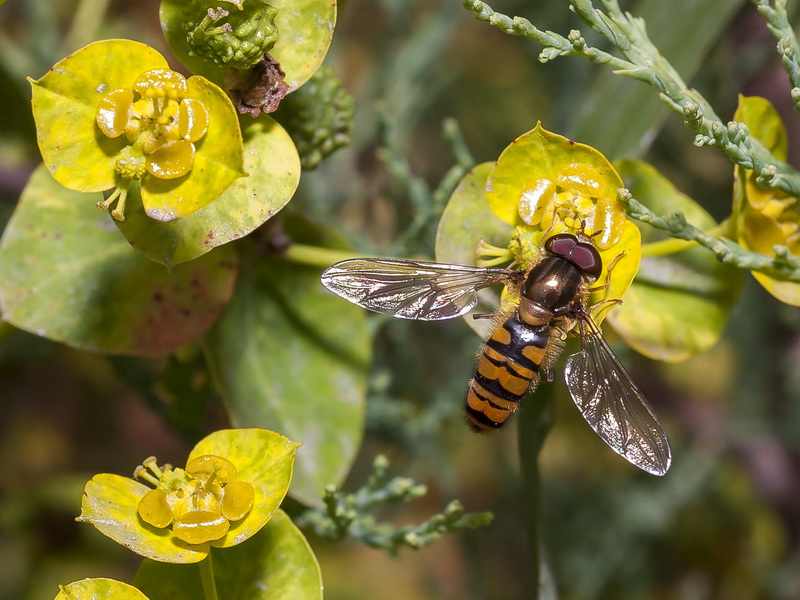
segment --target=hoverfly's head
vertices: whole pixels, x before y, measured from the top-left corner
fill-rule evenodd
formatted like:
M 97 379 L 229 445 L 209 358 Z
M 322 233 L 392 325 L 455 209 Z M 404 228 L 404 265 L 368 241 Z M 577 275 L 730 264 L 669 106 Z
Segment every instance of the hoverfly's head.
M 600 277 L 603 268 L 601 256 L 592 242 L 591 237 L 579 232 L 575 234 L 565 233 L 554 235 L 546 240 L 544 248 L 548 253 L 562 258 L 570 262 L 581 271 L 595 280 Z

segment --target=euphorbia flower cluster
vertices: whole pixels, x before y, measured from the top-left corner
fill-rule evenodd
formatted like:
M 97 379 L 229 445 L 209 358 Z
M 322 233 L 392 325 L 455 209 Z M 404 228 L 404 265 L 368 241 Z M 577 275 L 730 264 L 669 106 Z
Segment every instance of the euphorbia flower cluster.
M 148 458 L 135 471 L 134 476 L 149 483 L 150 487 L 132 479 L 112 474 L 98 474 L 86 484 L 79 520 L 92 523 L 101 532 L 141 555 L 161 562 L 192 563 L 202 561 L 208 554 L 211 547 L 224 548 L 237 545 L 256 534 L 274 515 L 289 487 L 297 444 L 276 433 L 260 429 L 233 429 L 218 431 L 201 440 L 192 451 L 184 468 L 174 468 L 169 465 L 159 466 L 155 458 Z
M 201 76 L 185 77 L 170 69 L 165 59 L 153 49 L 136 42 L 125 40 L 105 40 L 90 44 L 59 62 L 40 79 L 33 81 L 33 108 L 39 146 L 44 161 L 54 178 L 65 187 L 82 192 L 104 192 L 105 198 L 98 203 L 104 210 L 116 202 L 113 217 L 123 221 L 126 200 L 130 186 L 135 183 L 140 186 L 141 200 L 147 215 L 156 220 L 168 221 L 191 214 L 218 198 L 232 182 L 243 175 L 243 144 L 237 116 L 232 104 L 222 89 Z
M 174 179 L 187 174 L 193 168 L 195 156 L 195 143 L 207 133 L 209 121 L 208 111 L 201 99 L 189 97 L 185 78 L 180 74 L 168 69 L 156 69 L 144 73 L 138 77 L 130 88 L 121 88 L 109 91 L 98 102 L 96 110 L 96 122 L 103 134 L 112 139 L 124 136 L 131 145 L 124 147 L 116 159 L 115 165 L 116 171 L 123 179 L 139 179 L 147 172 L 161 179 Z M 120 187 L 117 192 L 98 204 L 105 209 L 119 197 L 117 209 L 111 213 L 115 218 L 123 220 L 125 197 L 119 193 Z
M 545 130 L 539 123 L 535 129 L 519 137 L 502 153 L 487 179 L 486 196 L 490 209 L 501 220 L 515 228 L 506 248 L 493 247 L 484 242 L 478 245 L 479 265 L 490 266 L 514 260 L 523 268 L 536 260 L 543 236 L 579 230 L 591 235 L 605 266 L 615 264 L 609 275 L 608 285 L 596 291 L 590 301 L 598 306 L 591 313 L 598 324 L 615 304 L 609 303 L 599 304 L 605 299 L 620 299 L 631 283 L 638 269 L 641 252 L 641 236 L 636 226 L 627 219 L 623 203 L 619 200 L 618 191 L 625 186 L 620 176 L 606 158 L 597 150 Z
M 231 522 L 239 521 L 247 515 L 253 507 L 254 489 L 250 483 L 236 480 L 237 472 L 233 463 L 222 457 L 211 455 L 202 455 L 190 461 L 185 470 L 167 465 L 162 469 L 157 464 L 155 457 L 150 457 L 135 471 L 134 476 L 158 486 L 144 495 L 138 505 L 138 514 L 147 523 L 157 528 L 171 527 L 176 537 L 188 543 L 197 544 L 220 539 L 228 532 Z

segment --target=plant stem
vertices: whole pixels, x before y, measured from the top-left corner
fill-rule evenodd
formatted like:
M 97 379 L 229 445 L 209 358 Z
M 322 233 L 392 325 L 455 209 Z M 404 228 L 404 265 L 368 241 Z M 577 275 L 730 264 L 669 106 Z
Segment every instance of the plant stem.
M 311 266 L 326 267 L 340 261 L 364 256 L 354 252 L 331 249 L 292 243 L 287 249 L 283 251 L 283 257 L 290 261 Z
M 773 245 L 774 257 L 748 250 L 730 239 L 709 234 L 687 222 L 685 216 L 679 212 L 664 216 L 657 215 L 633 198 L 628 190 L 620 189 L 619 199 L 626 204 L 626 211 L 629 217 L 649 224 L 655 228 L 667 232 L 671 237 L 694 242 L 712 251 L 720 262 L 733 265 L 743 269 L 759 272 L 783 281 L 800 282 L 800 257 L 792 255 L 787 246 Z M 711 232 L 723 227 L 728 231 L 732 222 L 726 221 Z
M 526 510 L 527 531 L 530 559 L 529 572 L 536 590 L 535 598 L 542 598 L 542 579 L 540 492 L 539 454 L 553 421 L 553 409 L 554 397 L 552 386 L 545 386 L 534 396 L 529 398 L 527 403 L 520 413 L 518 421 L 518 446 L 523 488 L 523 494 Z
M 216 588 L 213 567 L 212 556 L 210 552 L 207 557 L 198 564 L 200 571 L 201 581 L 204 594 L 204 600 L 218 600 L 218 596 Z
M 662 256 L 676 253 L 697 246 L 698 242 L 694 240 L 690 240 L 675 238 L 669 238 L 660 241 L 643 244 L 641 256 L 646 257 Z M 730 218 L 717 225 L 711 229 L 704 231 L 706 235 L 714 237 L 733 237 L 736 233 L 732 230 Z
M 75 12 L 68 32 L 61 45 L 61 55 L 69 54 L 97 38 L 96 34 L 106 14 L 110 0 L 81 0 Z
M 546 47 L 539 56 L 541 63 L 563 56 L 580 55 L 596 63 L 612 67 L 615 73 L 647 83 L 657 90 L 662 101 L 672 110 L 683 116 L 685 126 L 696 133 L 694 144 L 698 146 L 709 145 L 722 150 L 733 163 L 755 172 L 759 178 L 759 185 L 780 190 L 794 197 L 800 196 L 800 173 L 790 165 L 775 158 L 759 140 L 751 136 L 743 124 L 734 122 L 724 123 L 716 114 L 708 101 L 696 90 L 689 88 L 669 62 L 660 54 L 647 35 L 643 22 L 620 9 L 617 0 L 599 0 L 606 12 L 595 9 L 591 0 L 570 0 L 570 5 L 574 12 L 599 34 L 607 39 L 624 57 L 620 58 L 601 50 L 589 46 L 579 31 L 573 31 L 566 37 L 553 32 L 538 30 L 529 20 L 519 17 L 510 17 L 496 12 L 487 4 L 478 0 L 464 0 L 464 6 L 475 13 L 477 19 L 487 22 L 512 35 L 522 35 Z M 785 67 L 792 68 L 794 42 L 790 40 L 781 44 Z M 795 103 L 800 99 L 800 87 L 794 94 Z

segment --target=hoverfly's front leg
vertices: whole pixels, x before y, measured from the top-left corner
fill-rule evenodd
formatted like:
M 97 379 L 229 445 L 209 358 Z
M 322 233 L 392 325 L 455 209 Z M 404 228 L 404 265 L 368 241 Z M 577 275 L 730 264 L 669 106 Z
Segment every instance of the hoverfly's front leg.
M 589 288 L 589 293 L 606 290 L 610 287 L 610 281 L 611 273 L 613 269 L 621 259 L 626 255 L 624 251 L 618 254 L 609 265 L 606 270 L 606 274 L 604 282 L 602 285 L 595 287 Z M 620 303 L 622 301 L 617 301 Z

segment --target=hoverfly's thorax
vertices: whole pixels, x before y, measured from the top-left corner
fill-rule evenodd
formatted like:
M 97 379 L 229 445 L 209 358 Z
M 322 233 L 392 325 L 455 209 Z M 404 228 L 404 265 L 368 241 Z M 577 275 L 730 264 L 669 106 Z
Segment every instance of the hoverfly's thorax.
M 560 257 L 550 256 L 545 258 L 532 269 L 522 287 L 520 310 L 521 317 L 527 323 L 531 318 L 535 324 L 537 318 L 541 318 L 547 312 L 557 316 L 567 311 L 573 303 L 580 290 L 583 279 L 580 270 L 568 261 Z

